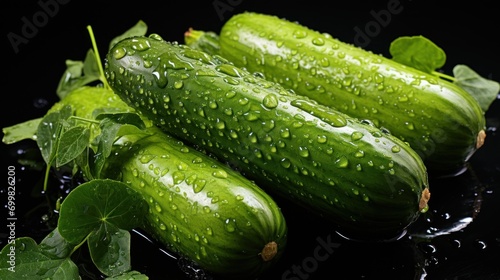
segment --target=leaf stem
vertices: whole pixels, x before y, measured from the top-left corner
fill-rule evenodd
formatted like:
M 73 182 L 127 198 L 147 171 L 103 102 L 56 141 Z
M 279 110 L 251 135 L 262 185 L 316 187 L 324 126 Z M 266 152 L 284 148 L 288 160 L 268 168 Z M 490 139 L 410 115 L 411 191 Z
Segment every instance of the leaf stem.
M 77 116 L 71 116 L 68 118 L 70 118 L 84 122 L 94 124 L 100 124 L 100 121 L 97 120 L 89 119 Z
M 438 71 L 434 71 L 431 73 L 443 79 L 448 80 L 452 82 L 454 82 L 456 80 L 454 76 L 448 75 Z
M 73 249 L 70 254 L 70 256 L 76 251 L 84 244 L 88 241 L 90 234 L 89 232 L 89 236 L 88 234 L 79 244 L 75 245 Z
M 95 38 L 93 33 L 92 28 L 89 24 L 87 27 L 90 36 L 96 59 L 96 61 L 98 65 L 100 76 L 100 80 L 104 83 L 104 87 L 107 89 L 111 89 L 105 77 L 101 61 L 100 57 L 96 43 Z
M 47 190 L 48 186 L 49 174 L 51 167 L 51 165 L 49 164 L 47 164 L 44 177 L 43 190 L 45 193 Z

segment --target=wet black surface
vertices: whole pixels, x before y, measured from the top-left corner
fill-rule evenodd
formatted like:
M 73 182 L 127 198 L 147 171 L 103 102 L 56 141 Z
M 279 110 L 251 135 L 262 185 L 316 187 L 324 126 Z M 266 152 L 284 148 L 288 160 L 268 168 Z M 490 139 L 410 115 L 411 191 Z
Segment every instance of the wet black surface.
M 368 4 L 353 2 L 333 8 L 310 1 L 294 4 L 275 0 L 272 5 L 262 1 L 211 1 L 201 4 L 191 1 L 179 3 L 177 9 L 168 4 L 160 6 L 144 1 L 130 5 L 117 2 L 106 7 L 88 1 L 48 1 L 7 4 L 4 10 L 8 17 L 3 17 L 4 51 L 4 81 L 2 127 L 41 116 L 57 100 L 55 89 L 64 70 L 66 59 L 82 60 L 91 45 L 86 26 L 92 25 L 98 43 L 105 49 L 109 40 L 120 34 L 141 19 L 148 23 L 150 30 L 161 34 L 165 39 L 181 41 L 184 32 L 190 27 L 218 31 L 224 22 L 233 14 L 247 10 L 277 14 L 298 21 L 315 29 L 330 33 L 346 42 L 356 43 L 356 30 L 375 24 L 377 15 L 382 16 L 389 6 L 398 4 L 399 12 L 391 14 L 373 30 L 364 47 L 378 53 L 387 54 L 389 43 L 398 36 L 422 34 L 441 46 L 447 54 L 447 62 L 443 70 L 449 73 L 455 64 L 466 64 L 485 77 L 500 81 L 500 47 L 498 41 L 492 39 L 498 32 L 494 9 L 480 2 L 440 10 L 416 1 L 384 1 Z M 285 255 L 275 268 L 263 275 L 262 279 L 484 279 L 500 279 L 500 197 L 499 193 L 500 181 L 500 102 L 498 98 L 486 114 L 488 131 L 485 145 L 471 158 L 464 172 L 453 177 L 441 178 L 431 176 L 430 181 L 432 195 L 429 211 L 418 220 L 400 240 L 389 243 L 361 243 L 347 240 L 337 235 L 333 227 L 278 199 L 288 220 L 289 240 Z M 41 195 L 43 173 L 35 167 L 18 164 L 19 158 L 41 160 L 33 142 L 25 141 L 12 145 L 1 145 L 3 167 L 16 166 L 18 213 L 16 236 L 30 236 L 40 241 L 53 227 L 55 214 L 52 208 L 56 198 L 62 196 L 78 182 L 59 174 L 53 174 L 51 192 Z M 152 279 L 179 279 L 190 279 L 179 266 L 182 261 L 147 239 L 143 232 L 133 232 L 132 248 L 133 256 L 133 268 L 146 274 Z M 83 250 L 74 257 L 79 264 L 83 279 L 103 279 L 92 266 Z M 24 37 L 23 43 L 13 44 L 7 37 L 10 32 Z M 0 229 L 0 246 L 6 243 L 6 227 Z M 30 31 L 25 22 L 35 20 L 39 26 Z M 321 245 L 325 253 L 320 259 L 313 252 Z M 5 187 L 3 183 L 1 196 L 5 205 Z M 44 10 L 49 2 L 53 10 Z M 0 218 L 6 215 L 3 209 Z

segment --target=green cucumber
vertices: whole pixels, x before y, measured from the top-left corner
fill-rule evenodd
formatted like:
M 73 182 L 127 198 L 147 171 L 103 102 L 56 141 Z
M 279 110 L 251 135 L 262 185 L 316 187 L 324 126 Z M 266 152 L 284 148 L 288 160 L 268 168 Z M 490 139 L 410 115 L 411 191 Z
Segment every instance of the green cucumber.
M 280 196 L 329 221 L 344 235 L 353 238 L 368 240 L 389 239 L 404 232 L 419 216 L 422 210 L 426 208 L 429 195 L 426 168 L 421 159 L 407 144 L 369 124 L 348 116 L 307 98 L 293 94 L 278 84 L 271 82 L 233 65 L 222 57 L 212 56 L 182 44 L 165 41 L 157 33 L 146 37 L 130 37 L 116 44 L 106 55 L 104 70 L 109 85 L 125 102 L 169 133 L 228 164 L 252 180 L 272 195 Z
M 483 143 L 486 135 L 484 113 L 475 99 L 466 91 L 449 81 L 401 64 L 350 44 L 342 42 L 328 34 L 318 32 L 293 21 L 289 21 L 276 16 L 249 12 L 236 14 L 224 24 L 220 32 L 218 53 L 240 67 L 263 74 L 269 80 L 280 83 L 287 88 L 357 118 L 371 120 L 377 127 L 388 129 L 390 133 L 409 143 L 412 148 L 423 158 L 429 172 L 440 174 L 448 174 L 463 169 L 465 163 Z
M 168 249 L 192 261 L 208 272 L 222 277 L 251 279 L 258 276 L 271 267 L 279 260 L 285 247 L 287 238 L 287 226 L 281 210 L 273 199 L 253 182 L 227 166 L 188 146 L 152 125 L 146 120 L 147 127 L 144 134 L 125 135 L 117 140 L 102 172 L 102 178 L 120 180 L 141 193 L 151 206 L 143 229 Z M 85 87 L 72 92 L 53 107 L 53 111 L 65 105 L 72 105 L 78 117 L 92 119 L 94 110 L 104 108 L 109 111 L 113 107 L 124 113 L 136 111 L 124 103 L 113 91 L 102 88 Z

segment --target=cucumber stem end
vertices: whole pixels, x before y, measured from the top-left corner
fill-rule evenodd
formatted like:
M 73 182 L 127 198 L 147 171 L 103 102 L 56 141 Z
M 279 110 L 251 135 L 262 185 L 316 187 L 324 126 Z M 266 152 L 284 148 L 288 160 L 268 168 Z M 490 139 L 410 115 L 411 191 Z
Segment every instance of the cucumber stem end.
M 430 198 L 431 193 L 430 192 L 428 188 L 425 188 L 422 192 L 422 194 L 419 203 L 419 210 L 421 213 L 425 213 L 428 209 L 428 202 Z
M 270 241 L 272 242 L 267 243 L 264 247 L 260 253 L 262 260 L 266 262 L 272 260 L 276 255 L 278 251 L 278 244 L 274 241 Z
M 484 144 L 486 136 L 486 132 L 484 130 L 480 130 L 477 136 L 476 147 L 476 149 L 478 149 Z

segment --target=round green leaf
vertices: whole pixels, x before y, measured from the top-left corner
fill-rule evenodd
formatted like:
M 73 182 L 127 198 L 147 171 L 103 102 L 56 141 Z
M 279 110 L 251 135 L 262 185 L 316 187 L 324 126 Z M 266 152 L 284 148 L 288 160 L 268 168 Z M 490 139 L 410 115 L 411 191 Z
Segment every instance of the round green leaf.
M 484 112 L 488 110 L 491 104 L 496 100 L 500 90 L 500 83 L 483 77 L 469 67 L 465 65 L 460 64 L 453 67 L 453 72 L 455 79 L 454 83 L 461 87 L 473 96 L 478 102 Z
M 80 279 L 78 272 L 78 268 L 74 262 L 68 257 L 62 258 L 55 258 L 45 254 L 44 250 L 39 247 L 34 239 L 30 237 L 21 237 L 15 239 L 15 243 L 10 244 L 6 244 L 0 253 L 0 279 L 5 280 L 30 279 L 49 279 L 76 280 Z M 14 260 L 10 257 L 14 255 Z
M 396 39 L 391 43 L 389 50 L 393 60 L 399 63 L 418 69 L 427 73 L 431 73 L 435 70 L 440 68 L 446 63 L 446 55 L 444 51 L 430 40 L 422 36 L 404 36 Z
M 107 276 L 116 276 L 131 270 L 130 242 L 131 239 L 130 232 L 108 224 L 103 224 L 98 230 L 91 233 L 88 240 L 88 245 L 91 257 L 93 262 L 100 271 Z
M 142 219 L 147 212 L 147 203 L 139 193 L 129 187 L 124 183 L 117 181 L 106 179 L 96 179 L 82 184 L 69 193 L 62 203 L 61 206 L 58 224 L 59 232 L 63 238 L 72 244 L 79 244 L 93 231 L 99 229 L 103 223 L 108 223 L 121 229 L 128 230 L 135 228 L 142 225 Z

